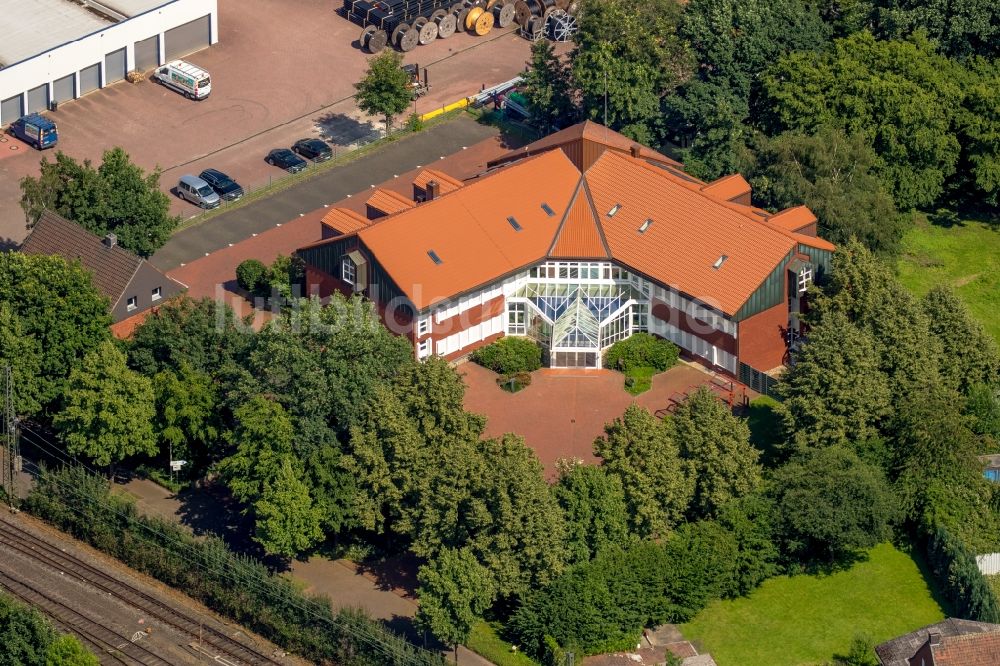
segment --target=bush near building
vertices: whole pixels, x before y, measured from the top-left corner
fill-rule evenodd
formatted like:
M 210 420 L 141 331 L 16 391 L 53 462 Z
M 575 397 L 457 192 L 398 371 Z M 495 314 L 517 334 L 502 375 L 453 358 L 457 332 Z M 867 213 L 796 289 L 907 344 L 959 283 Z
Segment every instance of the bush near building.
M 648 333 L 636 333 L 630 337 L 617 342 L 610 347 L 605 354 L 605 367 L 619 370 L 626 373 L 641 367 L 650 367 L 661 372 L 666 370 L 675 365 L 679 357 L 679 348 L 671 342 L 656 337 Z
M 250 258 L 245 260 L 238 265 L 236 271 L 237 282 L 241 288 L 246 290 L 251 293 L 256 293 L 267 281 L 269 272 L 267 268 L 260 260 Z
M 511 336 L 503 338 L 491 344 L 474 351 L 471 357 L 473 361 L 499 374 L 504 375 L 534 371 L 540 368 L 542 363 L 541 350 L 538 344 L 528 338 L 516 337 Z

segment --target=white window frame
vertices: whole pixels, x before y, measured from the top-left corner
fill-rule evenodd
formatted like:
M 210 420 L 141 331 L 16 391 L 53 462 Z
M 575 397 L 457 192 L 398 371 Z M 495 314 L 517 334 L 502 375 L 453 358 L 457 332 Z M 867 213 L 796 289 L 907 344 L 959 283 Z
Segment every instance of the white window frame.
M 797 285 L 799 294 L 805 293 L 812 282 L 812 267 L 802 267 L 797 274 Z
M 349 284 L 354 285 L 356 284 L 357 274 L 357 267 L 349 257 L 345 256 L 342 258 L 341 271 L 341 279 Z
M 417 320 L 416 332 L 418 336 L 423 336 L 429 334 L 431 331 L 431 319 L 428 315 L 428 317 L 422 317 Z
M 151 297 L 151 301 L 159 301 L 162 297 L 162 288 L 159 286 L 152 290 Z
M 132 311 L 136 310 L 138 305 L 138 301 L 137 296 L 130 296 L 127 300 L 127 311 Z
M 428 357 L 431 353 L 431 339 L 426 339 L 418 343 L 417 354 L 418 358 L 421 359 Z

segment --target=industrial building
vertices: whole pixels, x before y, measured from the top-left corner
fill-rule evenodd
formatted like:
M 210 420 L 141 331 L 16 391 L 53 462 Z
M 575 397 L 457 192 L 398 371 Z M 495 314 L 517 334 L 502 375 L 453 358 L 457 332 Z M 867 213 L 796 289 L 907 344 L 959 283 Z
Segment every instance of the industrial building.
M 15 0 L 0 0 L 0 125 L 6 125 L 24 114 L 49 108 L 52 103 L 65 102 L 124 79 L 130 70 L 148 71 L 163 63 L 204 48 L 218 41 L 218 13 L 216 0 Z
M 600 368 L 602 352 L 616 341 L 643 330 L 673 341 L 692 357 L 759 390 L 766 389 L 771 375 L 786 362 L 788 349 L 799 333 L 806 289 L 818 273 L 828 270 L 834 246 L 816 235 L 817 219 L 804 205 L 773 214 L 750 205 L 751 186 L 737 174 L 707 184 L 685 173 L 678 162 L 589 121 L 557 133 L 490 163 L 486 172 L 463 182 L 428 169 L 415 178 L 412 199 L 377 189 L 368 201 L 368 218 L 347 209 L 333 209 L 323 219 L 325 239 L 296 252 L 305 263 L 307 288 L 323 297 L 334 291 L 364 294 L 377 303 L 389 328 L 412 339 L 418 359 L 435 354 L 452 360 L 504 335 L 528 336 L 541 343 L 549 367 Z

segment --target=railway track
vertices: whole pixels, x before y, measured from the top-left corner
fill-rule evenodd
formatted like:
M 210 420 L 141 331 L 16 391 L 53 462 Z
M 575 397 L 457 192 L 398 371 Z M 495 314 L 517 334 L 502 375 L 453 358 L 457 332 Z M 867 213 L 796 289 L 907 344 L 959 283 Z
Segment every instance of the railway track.
M 26 603 L 40 609 L 64 627 L 75 632 L 100 653 L 128 666 L 139 664 L 146 666 L 172 666 L 168 663 L 136 642 L 104 624 L 58 600 L 34 586 L 0 572 L 0 586 Z
M 0 543 L 37 561 L 64 575 L 73 577 L 124 602 L 182 634 L 198 640 L 202 648 L 208 647 L 217 652 L 216 659 L 219 663 L 237 666 L 281 666 L 281 663 L 254 648 L 243 643 L 144 592 L 65 552 L 58 547 L 32 534 L 20 530 L 10 523 L 0 520 Z M 139 662 L 145 664 L 167 664 L 161 660 L 155 662 Z

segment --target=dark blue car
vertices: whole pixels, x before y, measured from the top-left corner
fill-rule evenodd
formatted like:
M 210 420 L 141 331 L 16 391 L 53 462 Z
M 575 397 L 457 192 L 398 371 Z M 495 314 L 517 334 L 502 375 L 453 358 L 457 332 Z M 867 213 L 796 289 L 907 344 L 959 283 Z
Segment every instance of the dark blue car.
M 226 201 L 234 201 L 242 197 L 244 192 L 241 186 L 224 173 L 215 169 L 206 169 L 198 176 L 203 180 Z
M 292 173 L 296 173 L 303 170 L 308 165 L 305 161 L 290 150 L 286 148 L 276 149 L 269 152 L 266 158 L 266 162 L 271 165 L 280 167 Z
M 14 121 L 8 129 L 9 133 L 39 150 L 54 147 L 58 141 L 58 131 L 55 123 L 37 113 L 33 113 L 22 117 Z

